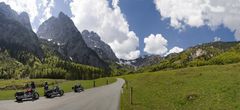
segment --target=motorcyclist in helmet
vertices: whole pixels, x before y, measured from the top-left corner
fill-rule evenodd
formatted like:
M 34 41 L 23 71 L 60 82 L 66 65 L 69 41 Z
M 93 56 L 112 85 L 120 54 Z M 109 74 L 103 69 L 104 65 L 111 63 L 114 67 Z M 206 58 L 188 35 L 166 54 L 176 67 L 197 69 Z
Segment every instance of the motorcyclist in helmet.
M 31 89 L 34 90 L 36 89 L 35 83 L 32 81 L 31 84 Z
M 44 86 L 44 95 L 46 95 L 46 91 L 49 89 L 48 82 L 45 81 Z

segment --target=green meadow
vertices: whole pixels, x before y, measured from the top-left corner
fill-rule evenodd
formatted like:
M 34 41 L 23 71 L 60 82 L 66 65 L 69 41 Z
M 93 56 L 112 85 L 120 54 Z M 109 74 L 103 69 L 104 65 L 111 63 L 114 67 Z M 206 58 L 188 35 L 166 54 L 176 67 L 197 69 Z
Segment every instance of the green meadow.
M 240 108 L 240 63 L 235 64 L 225 65 L 216 65 L 197 67 L 191 67 L 182 69 L 161 71 L 157 72 L 147 73 L 134 74 L 130 75 L 122 76 L 127 82 L 124 87 L 123 93 L 121 97 L 121 109 L 124 110 L 239 110 Z M 133 88 L 132 105 L 130 101 L 130 90 L 131 86 Z

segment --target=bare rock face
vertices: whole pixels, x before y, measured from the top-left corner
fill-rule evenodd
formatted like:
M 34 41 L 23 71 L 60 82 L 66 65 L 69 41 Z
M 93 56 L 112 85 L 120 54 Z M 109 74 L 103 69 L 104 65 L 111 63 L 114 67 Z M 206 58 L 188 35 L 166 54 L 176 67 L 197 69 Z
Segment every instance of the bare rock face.
M 5 17 L 12 20 L 17 20 L 18 19 L 18 15 L 16 11 L 12 10 L 11 7 L 3 2 L 0 2 L 0 13 Z
M 1 2 L 0 5 L 0 12 L 2 15 L 3 16 L 8 19 L 17 21 L 23 25 L 25 27 L 30 30 L 32 30 L 32 28 L 30 22 L 29 16 L 28 13 L 24 12 L 22 12 L 22 13 L 18 15 L 16 11 L 12 10 L 11 7 L 3 2 Z
M 16 55 L 21 51 L 27 51 L 32 53 L 36 55 L 40 58 L 44 57 L 43 56 L 43 53 L 40 47 L 37 35 L 32 31 L 28 15 L 25 13 L 19 15 L 13 10 L 12 10 L 10 6 L 5 4 L 6 3 L 2 2 L 0 4 L 0 45 L 1 49 L 8 49 L 12 55 Z
M 24 12 L 22 12 L 19 16 L 18 21 L 27 28 L 27 29 L 32 30 L 32 28 L 30 22 L 30 21 L 28 13 Z
M 67 59 L 72 60 L 79 63 L 89 65 L 103 68 L 107 68 L 108 66 L 92 49 L 87 46 L 83 39 L 81 34 L 75 26 L 73 22 L 68 16 L 61 12 L 62 13 L 59 13 L 58 17 L 52 17 L 47 20 L 41 24 L 37 32 L 38 36 L 41 38 L 51 40 L 51 42 L 56 43 L 60 46 L 59 47 L 58 51 Z
M 84 30 L 82 33 L 83 38 L 88 47 L 89 47 L 96 52 L 101 59 L 108 61 L 118 61 L 118 59 L 113 51 L 110 46 L 101 40 L 99 35 L 97 33 L 93 32 L 89 32 L 88 30 Z

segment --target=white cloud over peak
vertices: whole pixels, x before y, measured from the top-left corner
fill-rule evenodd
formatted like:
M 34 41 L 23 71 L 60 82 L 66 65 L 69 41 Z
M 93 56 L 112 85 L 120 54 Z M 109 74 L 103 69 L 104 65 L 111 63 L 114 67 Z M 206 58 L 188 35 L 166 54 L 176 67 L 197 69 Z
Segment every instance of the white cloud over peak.
M 164 56 L 166 56 L 173 53 L 179 53 L 183 51 L 183 48 L 181 48 L 176 46 L 174 47 L 167 52 Z
M 235 32 L 235 38 L 236 40 L 240 40 L 240 19 L 239 21 L 240 15 L 240 11 L 239 13 L 240 7 L 240 0 L 154 0 L 155 5 L 156 3 L 156 8 L 160 13 L 162 17 L 162 19 L 170 18 L 170 25 L 175 28 L 178 29 L 183 29 L 187 25 L 193 27 L 199 27 L 205 25 L 209 25 L 212 29 L 216 29 L 218 26 L 222 25 L 228 28 L 233 32 Z
M 149 37 L 144 38 L 144 40 L 145 46 L 144 51 L 150 54 L 161 55 L 165 54 L 168 50 L 166 46 L 167 46 L 168 41 L 160 34 L 155 34 L 157 35 L 150 34 L 152 35 L 147 36 Z
M 0 0 L 0 2 L 4 2 L 9 5 L 11 6 L 11 8 L 19 13 L 20 13 L 24 11 L 28 13 L 30 18 L 30 20 L 32 23 L 38 14 L 38 12 L 36 4 L 37 0 Z
M 139 40 L 135 33 L 129 29 L 129 25 L 122 12 L 121 11 L 120 7 L 118 6 L 119 0 L 113 0 L 112 3 L 112 9 L 109 5 L 109 1 L 107 0 L 73 0 L 70 4 L 71 10 L 73 15 L 72 19 L 79 30 L 81 31 L 85 29 L 96 32 L 100 35 L 102 40 L 111 46 L 111 47 L 115 53 L 118 58 L 127 59 L 133 59 L 137 58 L 140 54 L 140 51 L 137 49 L 139 45 Z
M 9 5 L 14 10 L 19 13 L 23 12 L 27 12 L 29 15 L 31 24 L 32 24 L 34 30 L 36 31 L 36 29 L 39 24 L 47 19 L 52 16 L 51 10 L 54 6 L 54 1 L 56 0 L 0 0 L 0 2 L 4 2 Z M 38 23 L 34 25 L 33 24 L 34 22 Z
M 44 22 L 46 20 L 52 16 L 51 10 L 52 10 L 53 7 L 54 9 L 54 2 L 56 1 L 52 0 L 42 0 L 42 2 L 40 4 L 40 9 L 44 9 L 43 10 L 42 16 L 40 20 L 40 24 Z

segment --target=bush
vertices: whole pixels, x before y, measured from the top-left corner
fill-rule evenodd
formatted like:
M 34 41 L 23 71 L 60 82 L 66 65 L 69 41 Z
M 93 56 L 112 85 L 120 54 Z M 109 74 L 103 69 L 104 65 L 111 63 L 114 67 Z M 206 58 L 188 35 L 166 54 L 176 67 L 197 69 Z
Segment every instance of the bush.
M 211 64 L 217 64 L 218 65 L 227 64 L 240 62 L 240 53 L 235 51 L 229 51 L 231 52 L 227 52 L 213 58 L 209 61 Z

